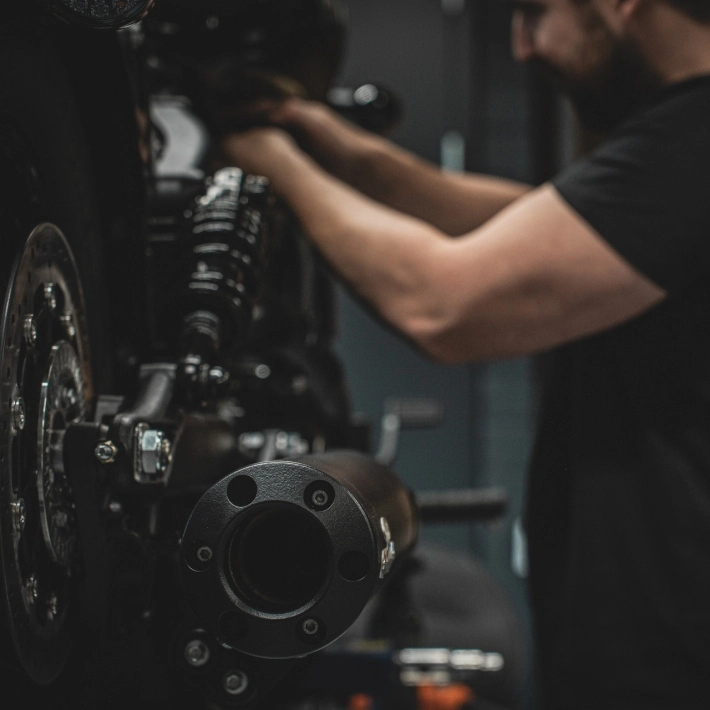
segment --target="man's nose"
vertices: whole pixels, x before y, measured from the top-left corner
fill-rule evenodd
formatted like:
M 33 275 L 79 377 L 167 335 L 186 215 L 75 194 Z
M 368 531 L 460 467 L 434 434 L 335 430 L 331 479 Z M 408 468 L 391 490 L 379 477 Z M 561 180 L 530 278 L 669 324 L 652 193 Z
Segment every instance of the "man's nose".
M 511 33 L 511 47 L 512 53 L 515 59 L 520 62 L 527 62 L 536 56 L 536 49 L 533 34 L 522 12 L 517 11 L 513 14 Z

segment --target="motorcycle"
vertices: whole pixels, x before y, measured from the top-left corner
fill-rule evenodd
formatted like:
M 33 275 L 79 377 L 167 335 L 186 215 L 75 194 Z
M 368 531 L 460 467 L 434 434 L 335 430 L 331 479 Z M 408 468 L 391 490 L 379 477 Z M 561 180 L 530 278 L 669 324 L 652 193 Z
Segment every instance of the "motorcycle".
M 384 707 L 416 707 L 418 687 L 459 683 L 485 689 L 485 676 L 504 676 L 516 662 L 495 651 L 421 647 L 408 615 L 419 520 L 500 515 L 505 497 L 498 491 L 414 497 L 391 470 L 399 426 L 436 421 L 436 407 L 418 402 L 392 402 L 377 455 L 372 455 L 369 427 L 353 417 L 341 365 L 334 353 L 335 306 L 330 274 L 264 179 L 221 163 L 218 137 L 250 120 L 233 108 L 256 98 L 298 94 L 327 101 L 345 36 L 342 11 L 335 2 L 209 2 L 133 0 L 38 0 L 13 6 L 0 22 L 0 218 L 4 227 L 0 340 L 0 662 L 5 708 L 36 701 L 54 707 L 312 707 L 315 699 L 383 698 Z M 382 89 L 330 94 L 331 103 L 369 127 L 390 125 L 397 102 Z M 389 639 L 374 652 L 367 641 Z

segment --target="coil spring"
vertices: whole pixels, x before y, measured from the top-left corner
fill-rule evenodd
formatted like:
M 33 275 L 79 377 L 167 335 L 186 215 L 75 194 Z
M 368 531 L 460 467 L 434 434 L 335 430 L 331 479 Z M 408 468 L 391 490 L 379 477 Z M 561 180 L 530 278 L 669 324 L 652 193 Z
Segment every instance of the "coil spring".
M 269 243 L 267 211 L 273 200 L 268 180 L 258 176 L 245 175 L 238 168 L 225 168 L 215 174 L 204 195 L 196 198 L 188 220 L 191 252 L 186 287 L 189 311 L 183 320 L 182 339 L 184 351 L 204 356 L 209 352 L 216 352 L 226 343 L 245 336 L 254 316 L 254 307 L 262 290 Z

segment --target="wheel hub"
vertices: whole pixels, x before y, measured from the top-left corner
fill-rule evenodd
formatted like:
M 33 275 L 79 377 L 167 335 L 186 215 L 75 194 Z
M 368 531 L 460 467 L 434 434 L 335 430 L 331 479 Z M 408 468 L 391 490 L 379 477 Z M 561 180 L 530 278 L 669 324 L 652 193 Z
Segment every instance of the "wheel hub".
M 21 665 L 36 683 L 49 683 L 62 671 L 71 647 L 69 606 L 76 545 L 76 517 L 71 487 L 64 470 L 62 450 L 64 434 L 70 424 L 86 419 L 92 400 L 91 374 L 84 304 L 75 263 L 63 235 L 56 227 L 46 224 L 34 229 L 17 261 L 7 289 L 0 333 L 0 560 L 3 574 L 0 578 L 0 602 L 6 609 L 13 645 Z

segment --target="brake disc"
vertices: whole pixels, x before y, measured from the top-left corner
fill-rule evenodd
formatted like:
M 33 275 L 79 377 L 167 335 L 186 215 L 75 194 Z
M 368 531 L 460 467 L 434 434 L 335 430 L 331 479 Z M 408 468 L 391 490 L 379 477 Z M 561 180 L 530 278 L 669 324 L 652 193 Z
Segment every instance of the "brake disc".
M 16 262 L 7 289 L 0 327 L 0 564 L 0 603 L 5 609 L 11 638 L 19 663 L 34 681 L 44 685 L 55 679 L 65 665 L 71 649 L 71 615 L 72 578 L 76 576 L 76 514 L 71 487 L 64 470 L 62 448 L 64 433 L 70 424 L 87 419 L 93 396 L 85 307 L 76 265 L 66 240 L 57 227 L 45 223 L 34 229 Z

